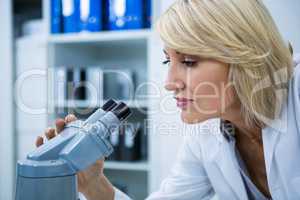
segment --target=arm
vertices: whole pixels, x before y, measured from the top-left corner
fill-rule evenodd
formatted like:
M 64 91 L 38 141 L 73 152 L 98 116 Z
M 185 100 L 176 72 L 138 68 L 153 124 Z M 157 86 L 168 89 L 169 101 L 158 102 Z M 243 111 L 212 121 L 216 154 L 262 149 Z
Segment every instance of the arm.
M 191 200 L 206 199 L 210 199 L 214 194 L 214 192 L 206 173 L 204 168 L 202 164 L 200 146 L 195 137 L 197 136 L 189 136 L 185 138 L 185 139 L 178 156 L 178 159 L 169 177 L 164 180 L 161 185 L 159 190 L 146 199 L 149 200 L 167 200 L 178 199 L 182 200 L 187 199 Z
M 174 167 L 170 175 L 162 182 L 159 190 L 148 197 L 147 200 L 203 200 L 210 199 L 214 196 L 214 191 L 211 185 L 204 168 L 202 164 L 201 153 L 199 145 L 200 145 L 193 136 L 186 137 L 182 146 L 179 152 L 178 158 Z M 120 191 L 114 187 L 114 200 L 131 200 L 130 198 Z
M 214 191 L 211 185 L 204 168 L 202 163 L 200 145 L 195 138 L 197 136 L 187 136 L 179 152 L 178 158 L 175 165 L 172 170 L 171 175 L 162 182 L 159 190 L 148 197 L 147 200 L 190 200 L 211 199 L 214 194 Z
M 161 185 L 159 190 L 148 197 L 147 200 L 190 200 L 209 199 L 212 197 L 214 192 L 212 188 L 202 163 L 200 145 L 194 136 L 187 136 L 185 139 L 179 153 L 177 161 L 169 177 L 164 180 Z M 78 184 L 79 192 L 83 193 L 88 200 L 131 200 L 131 199 L 112 185 L 103 174 L 103 166 L 104 160 L 100 160 L 86 170 L 78 173 Z M 68 115 L 65 120 L 58 120 L 56 123 L 56 130 L 58 134 L 64 127 L 66 123 L 76 120 L 76 116 Z M 51 128 L 46 131 L 46 137 L 49 139 L 56 137 L 55 129 Z M 41 146 L 44 142 L 42 137 L 39 137 L 36 142 L 37 146 Z
M 100 177 L 91 183 L 89 183 L 89 187 L 84 191 L 82 191 L 82 192 L 87 199 L 88 200 L 113 200 L 115 196 L 115 192 L 114 188 L 104 175 L 101 175 Z

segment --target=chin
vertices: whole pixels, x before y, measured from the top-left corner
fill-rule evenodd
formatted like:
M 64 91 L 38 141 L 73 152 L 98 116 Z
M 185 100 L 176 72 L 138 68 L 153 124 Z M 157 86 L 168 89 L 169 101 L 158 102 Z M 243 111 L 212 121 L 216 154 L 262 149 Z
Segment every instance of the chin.
M 187 112 L 183 110 L 181 113 L 181 119 L 184 123 L 189 124 L 194 124 L 203 122 L 211 118 L 211 117 L 199 114 L 200 113 Z

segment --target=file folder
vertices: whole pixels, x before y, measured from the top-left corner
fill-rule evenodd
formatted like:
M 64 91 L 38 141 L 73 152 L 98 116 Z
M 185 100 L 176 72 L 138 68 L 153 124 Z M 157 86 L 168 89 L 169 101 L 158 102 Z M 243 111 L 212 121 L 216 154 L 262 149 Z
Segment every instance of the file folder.
M 79 10 L 79 0 L 62 0 L 62 4 L 63 22 L 63 28 L 64 33 L 69 33 L 78 32 L 79 30 L 79 19 L 80 15 Z
M 84 31 L 97 32 L 101 30 L 102 30 L 103 25 L 102 20 L 102 0 L 80 0 L 80 31 Z
M 144 13 L 143 10 L 143 1 L 145 0 L 109 0 L 108 5 L 108 11 L 109 9 L 108 16 L 108 29 L 111 30 L 133 29 L 139 29 L 143 28 L 144 23 L 143 18 Z
M 52 34 L 61 33 L 62 31 L 62 4 L 61 0 L 51 0 L 50 5 L 51 9 L 50 7 L 51 12 L 50 10 L 51 20 L 50 18 L 51 28 L 50 26 L 51 32 Z

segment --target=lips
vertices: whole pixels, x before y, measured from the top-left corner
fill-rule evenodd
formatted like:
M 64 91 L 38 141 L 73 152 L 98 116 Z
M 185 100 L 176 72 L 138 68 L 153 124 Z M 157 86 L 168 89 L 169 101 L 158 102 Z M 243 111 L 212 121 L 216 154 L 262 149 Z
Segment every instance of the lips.
M 174 98 L 177 100 L 177 106 L 180 108 L 186 108 L 188 105 L 190 103 L 194 100 L 190 99 L 184 98 L 176 98 L 178 97 Z

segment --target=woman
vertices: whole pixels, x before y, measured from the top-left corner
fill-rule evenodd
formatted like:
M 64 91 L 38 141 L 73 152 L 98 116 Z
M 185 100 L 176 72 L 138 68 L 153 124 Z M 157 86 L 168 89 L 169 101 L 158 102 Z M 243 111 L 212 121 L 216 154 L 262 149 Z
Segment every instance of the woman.
M 174 92 L 178 107 L 181 108 L 181 117 L 184 122 L 191 124 L 203 122 L 208 123 L 215 123 L 215 119 L 220 119 L 221 128 L 217 132 L 207 131 L 208 134 L 202 134 L 187 137 L 180 152 L 178 161 L 169 177 L 162 183 L 159 191 L 151 195 L 148 199 L 169 199 L 188 200 L 209 199 L 215 194 L 221 199 L 231 200 L 238 199 L 274 199 L 278 200 L 287 199 L 300 199 L 300 193 L 297 187 L 300 183 L 300 96 L 299 92 L 300 84 L 300 64 L 295 68 L 289 48 L 283 41 L 273 21 L 261 0 L 178 0 L 164 13 L 157 23 L 157 27 L 165 46 L 166 63 L 170 66 L 165 88 Z M 127 197 L 112 186 L 103 173 L 103 161 L 99 161 L 87 170 L 78 174 L 79 189 L 89 200 L 106 199 L 127 199 Z M 57 120 L 55 129 L 46 130 L 46 138 L 50 139 L 62 130 L 65 124 L 76 119 L 74 115 L 68 115 L 65 120 Z M 44 144 L 41 136 L 37 140 L 37 146 Z

